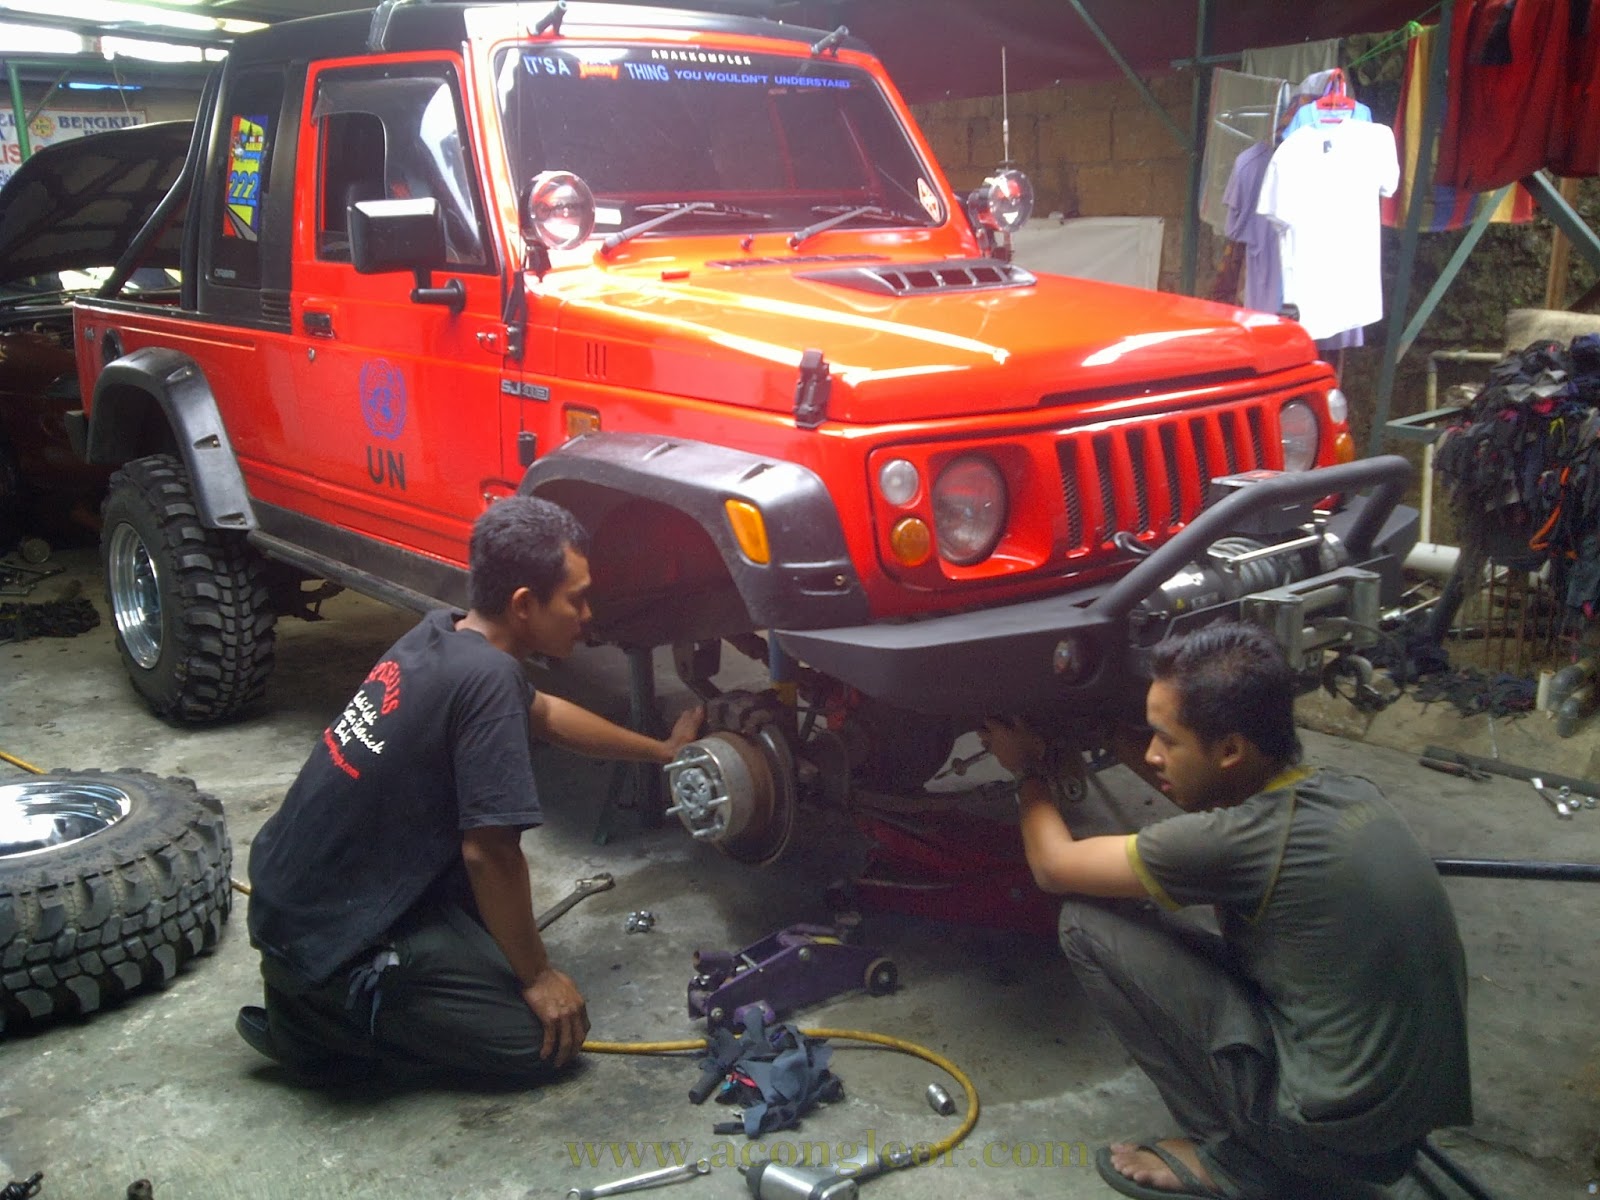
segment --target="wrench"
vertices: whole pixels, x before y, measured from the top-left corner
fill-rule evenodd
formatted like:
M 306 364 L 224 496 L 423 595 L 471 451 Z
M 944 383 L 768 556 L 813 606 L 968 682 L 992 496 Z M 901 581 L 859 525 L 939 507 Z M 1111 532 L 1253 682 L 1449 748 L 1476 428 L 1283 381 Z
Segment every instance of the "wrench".
M 1569 819 L 1573 816 L 1572 810 L 1566 801 L 1551 795 L 1544 785 L 1542 778 L 1535 776 L 1530 781 L 1531 785 L 1553 808 L 1558 818 Z
M 542 931 L 587 896 L 610 889 L 615 885 L 614 877 L 609 873 L 600 873 L 593 877 L 578 880 L 573 890 L 549 910 L 537 918 L 537 928 Z
M 703 1158 L 695 1162 L 660 1169 L 629 1177 L 591 1188 L 573 1188 L 567 1194 L 567 1200 L 601 1200 L 601 1198 L 686 1180 L 711 1173 L 710 1159 Z

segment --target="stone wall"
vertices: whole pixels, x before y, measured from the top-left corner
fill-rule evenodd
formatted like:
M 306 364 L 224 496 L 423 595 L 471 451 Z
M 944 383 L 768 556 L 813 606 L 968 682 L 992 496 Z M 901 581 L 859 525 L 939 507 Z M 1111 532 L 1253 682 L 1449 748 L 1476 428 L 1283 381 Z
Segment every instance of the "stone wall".
M 1038 216 L 1058 211 L 1067 216 L 1159 216 L 1166 219 L 1160 285 L 1164 290 L 1178 290 L 1182 266 L 1182 236 L 1189 162 L 1185 149 L 1140 92 L 1125 78 L 1103 81 L 1065 83 L 1048 89 L 1014 94 L 1009 99 L 1011 162 L 1029 175 L 1036 190 Z M 928 102 L 912 109 L 958 195 L 978 186 L 1003 160 L 1003 99 L 995 97 Z M 1192 79 L 1188 74 L 1172 73 L 1150 77 L 1147 84 L 1180 129 L 1189 128 Z M 1204 290 L 1216 248 L 1209 227 L 1200 225 L 1199 284 Z

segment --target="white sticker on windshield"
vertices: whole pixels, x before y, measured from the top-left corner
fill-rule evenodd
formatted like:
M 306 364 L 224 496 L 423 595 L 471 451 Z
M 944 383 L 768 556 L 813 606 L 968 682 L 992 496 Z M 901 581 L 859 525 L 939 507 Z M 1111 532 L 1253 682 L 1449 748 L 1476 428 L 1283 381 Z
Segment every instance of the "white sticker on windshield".
M 620 226 L 622 222 L 622 211 L 618 208 L 596 206 L 595 212 L 595 223 L 599 226 Z
M 925 179 L 919 177 L 917 181 L 917 191 L 919 200 L 925 210 L 933 220 L 937 221 L 940 216 L 940 204 L 936 194 Z

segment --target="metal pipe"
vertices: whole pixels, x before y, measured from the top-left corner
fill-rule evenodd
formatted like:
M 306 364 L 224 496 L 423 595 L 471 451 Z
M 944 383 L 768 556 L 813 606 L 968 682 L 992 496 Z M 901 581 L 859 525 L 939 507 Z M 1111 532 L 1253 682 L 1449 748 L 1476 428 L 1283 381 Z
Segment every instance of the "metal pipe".
M 31 147 L 29 135 L 26 108 L 23 100 L 20 80 L 15 62 L 7 59 L 6 67 L 9 84 L 15 124 L 21 162 L 25 162 L 31 155 Z
M 1479 859 L 1475 858 L 1436 858 L 1434 864 L 1440 875 L 1452 877 L 1577 882 L 1600 882 L 1600 864 L 1556 861 Z
M 1441 1151 L 1429 1140 L 1424 1139 L 1421 1148 L 1422 1154 L 1427 1158 L 1474 1200 L 1496 1200 L 1478 1180 Z
M 1483 351 L 1437 350 L 1429 354 L 1427 365 L 1425 411 L 1431 413 L 1438 409 L 1438 363 L 1443 362 L 1499 362 L 1504 356 L 1500 353 Z M 1435 446 L 1431 440 L 1425 447 L 1421 486 L 1419 541 L 1424 544 L 1432 543 L 1431 521 L 1433 502 L 1433 467 Z

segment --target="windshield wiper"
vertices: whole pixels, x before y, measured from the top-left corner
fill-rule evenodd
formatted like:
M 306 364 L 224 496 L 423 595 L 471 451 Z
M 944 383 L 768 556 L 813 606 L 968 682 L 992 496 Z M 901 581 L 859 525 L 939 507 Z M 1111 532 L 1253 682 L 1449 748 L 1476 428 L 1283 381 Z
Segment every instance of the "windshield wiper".
M 659 215 L 617 231 L 604 239 L 601 246 L 602 253 L 608 252 L 641 234 L 695 212 L 714 216 L 766 221 L 771 219 L 771 214 L 713 201 L 699 201 L 683 204 L 657 204 L 636 206 L 635 212 L 659 212 Z
M 870 216 L 894 220 L 903 220 L 900 216 L 876 205 L 865 205 L 844 209 L 823 220 L 798 231 L 789 237 L 788 244 L 791 249 L 795 249 L 815 235 L 848 221 L 863 216 Z M 835 206 L 813 206 L 813 213 L 833 211 Z

